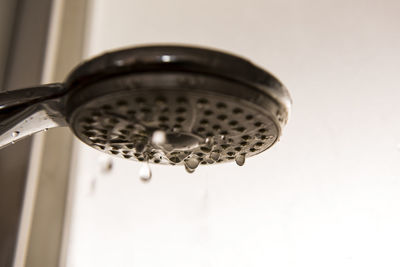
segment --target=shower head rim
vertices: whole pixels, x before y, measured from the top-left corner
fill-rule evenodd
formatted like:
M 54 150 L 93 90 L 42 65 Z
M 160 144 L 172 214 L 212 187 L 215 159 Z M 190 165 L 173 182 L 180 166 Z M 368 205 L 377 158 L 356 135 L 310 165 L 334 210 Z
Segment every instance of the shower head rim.
M 248 60 L 230 53 L 220 51 L 213 49 L 198 47 L 178 45 L 154 45 L 150 46 L 141 46 L 108 52 L 84 62 L 75 68 L 66 79 L 65 84 L 69 92 L 77 90 L 83 90 L 88 85 L 99 80 L 121 75 L 139 72 L 155 72 L 159 71 L 164 72 L 170 71 L 191 72 L 217 76 L 245 84 L 269 94 L 273 98 L 281 105 L 282 113 L 288 117 L 290 110 L 291 98 L 285 86 L 273 75 L 269 72 L 255 65 Z

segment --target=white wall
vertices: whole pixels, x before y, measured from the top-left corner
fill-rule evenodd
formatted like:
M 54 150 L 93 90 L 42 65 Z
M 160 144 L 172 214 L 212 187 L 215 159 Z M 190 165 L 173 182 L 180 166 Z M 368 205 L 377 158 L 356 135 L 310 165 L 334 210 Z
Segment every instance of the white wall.
M 73 171 L 75 180 L 67 267 L 114 266 L 276 266 L 336 266 L 400 266 L 400 234 L 400 90 L 400 2 L 368 0 L 250 0 L 246 1 L 210 0 L 195 1 L 125 0 L 97 0 L 92 3 L 86 46 L 87 57 L 112 49 L 146 43 L 167 42 L 203 45 L 227 50 L 244 56 L 275 73 L 288 86 L 294 101 L 293 112 L 281 142 L 267 152 L 248 160 L 244 167 L 229 164 L 199 168 L 194 175 L 187 174 L 183 168 L 157 166 L 153 168 L 153 180 L 147 185 L 138 180 L 139 163 L 113 158 L 114 168 L 109 172 L 100 171 L 105 156 L 77 141 Z

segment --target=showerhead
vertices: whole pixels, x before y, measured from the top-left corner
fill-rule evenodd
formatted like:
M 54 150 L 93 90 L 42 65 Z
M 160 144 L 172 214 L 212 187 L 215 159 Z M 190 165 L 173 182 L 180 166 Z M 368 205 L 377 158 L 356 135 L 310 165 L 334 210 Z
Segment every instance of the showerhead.
M 0 94 L 0 147 L 43 129 L 60 126 L 69 126 L 77 137 L 85 143 L 103 152 L 128 159 L 162 164 L 177 165 L 185 164 L 187 171 L 193 170 L 200 164 L 212 164 L 235 160 L 240 165 L 244 164 L 244 159 L 262 152 L 272 146 L 278 139 L 287 120 L 291 102 L 288 92 L 285 88 L 274 76 L 243 59 L 236 56 L 208 49 L 177 46 L 152 46 L 135 48 L 105 54 L 81 64 L 70 74 L 65 83 L 48 85 Z

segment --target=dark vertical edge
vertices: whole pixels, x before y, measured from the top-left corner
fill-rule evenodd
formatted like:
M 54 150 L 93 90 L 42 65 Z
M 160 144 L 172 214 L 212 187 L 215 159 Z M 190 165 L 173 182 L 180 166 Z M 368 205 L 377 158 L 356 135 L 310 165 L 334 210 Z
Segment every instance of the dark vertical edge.
M 18 0 L 11 32 L 11 36 L 7 50 L 7 59 L 5 65 L 4 78 L 2 82 L 2 89 L 10 90 L 28 86 L 40 84 L 43 67 L 52 2 L 52 0 Z M 31 139 L 27 138 L 11 146 L 0 150 L 0 267 L 12 266 L 18 235 L 19 226 L 21 217 L 27 174 L 31 144 Z

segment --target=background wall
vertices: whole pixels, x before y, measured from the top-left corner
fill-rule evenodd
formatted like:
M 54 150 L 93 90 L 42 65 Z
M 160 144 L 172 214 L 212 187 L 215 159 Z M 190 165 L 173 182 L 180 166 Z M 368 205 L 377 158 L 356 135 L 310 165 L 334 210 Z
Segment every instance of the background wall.
M 238 167 L 234 164 L 198 168 L 195 174 L 189 175 L 181 168 L 153 166 L 153 180 L 148 184 L 141 183 L 137 175 L 141 164 L 124 160 L 112 159 L 76 141 L 72 178 L 75 182 L 71 197 L 67 267 L 92 266 L 356 266 L 399 266 L 400 234 L 400 126 L 399 122 L 400 18 L 400 1 L 342 0 L 194 1 L 124 0 L 114 1 L 98 0 L 91 3 L 85 56 L 89 57 L 107 50 L 144 43 L 180 43 L 210 46 L 230 51 L 246 57 L 276 74 L 290 90 L 294 101 L 293 112 L 280 143 L 262 155 L 248 159 L 244 167 Z

